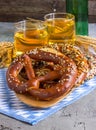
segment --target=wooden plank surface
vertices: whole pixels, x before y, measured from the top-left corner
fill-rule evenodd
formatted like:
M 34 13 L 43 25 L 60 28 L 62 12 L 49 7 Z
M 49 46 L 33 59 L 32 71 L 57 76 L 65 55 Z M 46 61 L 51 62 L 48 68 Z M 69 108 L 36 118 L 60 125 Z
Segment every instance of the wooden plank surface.
M 27 17 L 31 17 L 41 19 L 43 19 L 44 15 L 48 13 L 53 12 L 54 8 L 56 8 L 56 10 L 61 12 L 61 11 L 65 12 L 65 0 L 42 0 L 44 1 L 38 0 L 14 0 L 16 1 L 10 0 L 0 0 L 0 20 L 3 21 L 14 21 L 21 20 Z
M 32 17 L 38 19 L 43 19 L 44 15 L 48 13 L 53 12 L 53 11 L 55 8 L 57 12 L 66 12 L 66 5 L 65 7 L 66 0 L 41 0 L 43 1 L 39 0 L 13 0 L 15 1 L 11 0 L 0 0 L 0 21 L 11 21 L 9 22 L 18 21 L 24 19 L 27 17 Z M 88 8 L 89 22 L 96 22 L 96 0 L 89 0 L 88 3 Z

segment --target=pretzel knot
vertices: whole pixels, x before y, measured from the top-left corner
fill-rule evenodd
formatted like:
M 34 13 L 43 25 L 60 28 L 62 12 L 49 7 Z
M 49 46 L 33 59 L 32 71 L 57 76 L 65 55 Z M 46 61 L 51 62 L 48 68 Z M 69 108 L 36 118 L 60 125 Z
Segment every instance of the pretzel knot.
M 56 98 L 64 94 L 64 93 L 68 93 L 73 87 L 75 83 L 77 75 L 77 69 L 75 63 L 69 58 L 63 54 L 60 53 L 50 48 L 44 48 L 42 49 L 35 49 L 22 55 L 15 59 L 12 63 L 8 68 L 6 76 L 7 81 L 9 88 L 16 92 L 16 93 L 20 93 L 24 94 L 26 93 L 37 99 L 42 100 L 50 100 L 54 98 Z M 36 63 L 42 62 L 40 61 L 44 62 L 42 66 L 44 67 L 40 67 L 40 64 L 36 66 Z M 23 69 L 26 76 L 26 78 L 25 79 L 23 75 L 22 77 L 22 73 Z M 44 73 L 44 74 L 41 73 L 43 69 Z

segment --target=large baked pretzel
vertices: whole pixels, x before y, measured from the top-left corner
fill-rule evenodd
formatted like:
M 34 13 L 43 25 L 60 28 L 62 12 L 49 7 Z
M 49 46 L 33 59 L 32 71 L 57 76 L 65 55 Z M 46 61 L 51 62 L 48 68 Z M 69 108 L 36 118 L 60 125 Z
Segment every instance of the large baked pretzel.
M 8 68 L 7 73 L 6 75 L 9 88 L 16 92 L 17 93 L 28 93 L 37 99 L 42 100 L 49 100 L 55 98 L 56 98 L 71 90 L 75 83 L 77 75 L 77 69 L 75 64 L 71 59 L 64 55 L 56 51 L 54 53 L 54 50 L 49 48 L 45 48 L 41 49 L 35 49 L 22 55 L 15 59 L 12 63 Z M 36 77 L 35 71 L 31 63 L 32 59 L 39 61 L 43 60 L 41 61 L 51 62 L 53 65 L 53 70 L 47 73 L 46 75 L 42 76 Z M 25 68 L 27 75 L 28 79 L 25 81 L 21 81 L 18 75 L 22 69 L 23 68 Z M 46 81 L 52 81 L 57 80 L 58 78 L 58 83 L 57 81 L 55 85 L 53 84 L 48 88 L 43 88 L 39 86 L 42 84 Z

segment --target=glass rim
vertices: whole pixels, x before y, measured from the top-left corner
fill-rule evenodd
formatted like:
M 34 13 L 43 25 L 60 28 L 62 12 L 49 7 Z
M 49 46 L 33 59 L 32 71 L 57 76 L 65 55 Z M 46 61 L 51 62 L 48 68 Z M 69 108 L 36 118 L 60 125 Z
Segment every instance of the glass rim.
M 34 21 L 36 20 L 20 20 L 22 21 L 15 22 L 14 25 L 23 24 L 21 23 L 26 23 L 27 21 L 31 23 L 32 22 L 34 24 L 42 23 L 43 25 L 44 21 L 38 20 Z
M 65 12 L 52 12 L 54 13 L 49 13 L 44 15 L 44 19 L 47 20 L 47 16 L 54 16 L 50 18 L 55 18 L 56 15 L 63 15 L 61 16 L 66 15 L 73 16 L 68 19 L 75 19 L 75 16 L 73 14 Z M 59 17 L 58 16 L 58 18 L 59 18 Z M 49 18 L 48 17 L 48 19 L 49 19 Z
M 22 20 L 14 23 L 14 25 L 16 29 L 22 29 L 22 30 L 24 29 L 25 30 L 29 28 L 29 29 L 42 29 L 46 27 L 46 25 L 44 21 L 38 20 L 35 21 L 35 20 Z M 26 22 L 29 22 L 30 24 L 29 26 L 26 24 Z M 31 24 L 32 23 L 32 24 Z

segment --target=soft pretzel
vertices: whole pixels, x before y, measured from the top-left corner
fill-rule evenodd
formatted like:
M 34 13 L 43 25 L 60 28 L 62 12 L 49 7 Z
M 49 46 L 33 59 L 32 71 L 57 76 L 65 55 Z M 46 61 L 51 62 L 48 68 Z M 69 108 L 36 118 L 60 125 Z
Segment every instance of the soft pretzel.
M 48 48 L 43 48 L 41 49 L 35 49 L 30 51 L 25 54 L 22 55 L 15 59 L 12 63 L 8 68 L 6 76 L 7 81 L 9 88 L 16 92 L 17 93 L 27 93 L 31 95 L 33 97 L 40 100 L 50 100 L 54 98 L 56 98 L 71 90 L 73 87 L 76 81 L 77 75 L 77 68 L 74 62 L 68 57 L 52 49 Z M 34 64 L 32 67 L 32 59 L 34 62 L 39 61 L 48 62 L 48 70 L 50 70 L 48 73 L 42 76 L 36 76 L 36 74 Z M 19 75 L 23 68 L 25 69 L 27 77 L 25 80 L 21 80 L 21 79 L 19 76 Z M 42 87 L 44 83 L 47 84 L 47 82 L 51 82 L 50 86 L 46 88 Z

